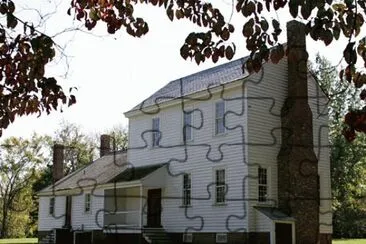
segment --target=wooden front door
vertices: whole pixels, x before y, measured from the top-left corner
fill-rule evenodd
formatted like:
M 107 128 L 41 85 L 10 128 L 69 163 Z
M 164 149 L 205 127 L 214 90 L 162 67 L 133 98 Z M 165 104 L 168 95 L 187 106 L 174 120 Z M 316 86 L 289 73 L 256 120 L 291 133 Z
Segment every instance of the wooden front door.
M 292 224 L 286 223 L 275 223 L 275 228 L 276 244 L 292 244 Z
M 65 223 L 64 227 L 67 228 L 71 228 L 71 212 L 72 200 L 72 196 L 66 196 L 66 206 L 65 219 Z
M 148 227 L 161 227 L 161 189 L 152 189 L 148 190 L 148 200 L 147 219 L 147 223 Z

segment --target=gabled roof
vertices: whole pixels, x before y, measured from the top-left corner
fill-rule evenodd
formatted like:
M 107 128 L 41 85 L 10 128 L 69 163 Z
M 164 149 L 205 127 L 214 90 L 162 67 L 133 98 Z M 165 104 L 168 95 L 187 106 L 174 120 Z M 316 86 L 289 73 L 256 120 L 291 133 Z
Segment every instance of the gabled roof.
M 94 161 L 90 164 L 64 177 L 58 181 L 53 185 L 51 185 L 40 191 L 39 193 L 46 192 L 64 190 L 79 188 L 83 187 L 88 186 L 98 185 L 107 183 L 128 168 L 127 157 L 127 152 L 117 152 L 108 154 Z
M 183 97 L 197 92 L 206 90 L 220 85 L 229 83 L 243 78 L 249 74 L 243 72 L 242 66 L 249 57 L 245 57 L 220 65 L 214 67 L 185 77 L 174 80 L 170 82 L 141 103 L 136 106 L 129 111 L 125 113 L 125 114 L 135 110 L 140 110 L 153 105 Z

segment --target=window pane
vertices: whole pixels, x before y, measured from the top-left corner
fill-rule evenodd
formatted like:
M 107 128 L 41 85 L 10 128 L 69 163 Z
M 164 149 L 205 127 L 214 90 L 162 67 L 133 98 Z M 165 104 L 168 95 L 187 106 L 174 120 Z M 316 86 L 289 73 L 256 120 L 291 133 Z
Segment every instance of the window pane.
M 216 118 L 223 118 L 224 116 L 224 109 L 225 111 L 224 103 L 222 100 L 221 102 L 217 102 L 216 105 Z
M 182 201 L 183 205 L 190 205 L 191 201 L 191 178 L 190 174 L 184 174 L 183 177 L 183 199 Z
M 219 170 L 216 170 L 215 174 L 216 180 L 216 202 L 219 203 L 224 203 L 225 201 L 225 192 L 226 188 L 225 181 L 225 170 L 223 169 Z
M 258 168 L 258 183 L 261 184 L 267 184 L 267 169 L 263 168 Z
M 222 102 L 217 102 L 215 108 L 215 133 L 217 134 L 224 133 L 225 131 L 224 121 L 225 107 L 224 101 L 220 101 Z
M 152 131 L 153 129 L 152 138 L 152 145 L 154 146 L 158 146 L 159 144 L 160 130 L 159 125 L 160 127 L 160 122 L 159 118 L 153 118 L 152 123 Z
M 189 113 L 184 113 L 184 139 L 187 140 L 191 140 L 192 138 L 192 115 L 189 111 Z
M 259 202 L 263 202 L 267 201 L 267 193 L 268 189 L 267 180 L 267 169 L 265 168 L 258 168 L 258 200 Z
M 258 201 L 262 202 L 267 200 L 267 186 L 259 186 L 259 192 Z

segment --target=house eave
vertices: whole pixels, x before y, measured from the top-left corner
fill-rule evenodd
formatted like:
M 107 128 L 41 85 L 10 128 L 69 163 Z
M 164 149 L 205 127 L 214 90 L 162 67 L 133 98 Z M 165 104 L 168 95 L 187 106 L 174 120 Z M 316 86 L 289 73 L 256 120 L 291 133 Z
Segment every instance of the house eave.
M 162 109 L 178 105 L 178 104 L 182 103 L 182 100 L 188 100 L 186 101 L 201 99 L 207 96 L 207 92 L 209 89 L 209 95 L 216 95 L 221 92 L 222 92 L 225 87 L 226 91 L 236 88 L 242 84 L 250 75 L 248 75 L 242 78 L 234 80 L 224 84 L 218 85 L 212 88 L 207 89 L 188 94 L 182 97 L 178 97 L 170 100 L 159 103 L 155 103 L 154 105 L 150 105 L 146 107 L 142 107 L 133 109 L 124 113 L 125 118 L 130 118 L 136 116 L 146 114 L 156 114 Z

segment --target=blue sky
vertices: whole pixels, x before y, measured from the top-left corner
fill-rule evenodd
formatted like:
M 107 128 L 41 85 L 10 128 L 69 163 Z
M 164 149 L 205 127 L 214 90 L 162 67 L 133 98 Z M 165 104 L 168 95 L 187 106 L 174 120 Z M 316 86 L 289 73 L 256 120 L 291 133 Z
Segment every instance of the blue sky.
M 141 38 L 133 38 L 121 31 L 114 35 L 108 35 L 105 27 L 102 23 L 91 33 L 87 34 L 80 31 L 57 35 L 56 42 L 62 46 L 66 45 L 65 51 L 67 58 L 59 56 L 48 68 L 47 73 L 51 76 L 55 76 L 66 91 L 71 87 L 78 87 L 75 93 L 78 103 L 69 108 L 65 108 L 63 113 L 54 112 L 49 115 L 43 115 L 39 118 L 32 116 L 19 118 L 4 131 L 3 138 L 11 136 L 20 136 L 27 137 L 34 131 L 38 133 L 53 133 L 62 119 L 79 124 L 86 133 L 99 132 L 118 124 L 127 125 L 128 121 L 124 118 L 123 113 L 135 106 L 169 81 L 214 66 L 212 62 L 208 61 L 198 66 L 194 62 L 182 60 L 179 50 L 185 38 L 195 27 L 188 22 L 182 21 L 170 22 L 162 9 L 147 7 L 143 7 L 136 10 L 149 24 L 149 33 Z M 56 11 L 39 29 L 51 36 L 69 27 L 81 24 L 66 14 L 69 2 L 60 0 L 56 1 L 59 5 L 55 5 L 53 0 L 28 1 L 19 0 L 18 15 L 27 20 L 40 20 L 36 12 L 28 9 L 33 8 L 39 9 L 44 13 Z M 338 63 L 343 52 L 344 41 L 333 44 L 327 50 L 323 44 L 311 42 L 308 38 L 308 50 L 312 58 L 319 51 L 334 63 Z M 243 19 L 237 14 L 230 20 L 236 27 L 236 32 L 232 39 L 238 48 L 234 59 L 249 54 L 245 49 L 245 41 L 241 33 Z M 231 1 L 222 0 L 217 2 L 224 11 L 224 15 L 228 18 L 231 14 Z M 290 17 L 286 12 L 280 12 L 274 17 L 281 16 L 279 20 L 283 29 Z M 281 41 L 285 41 L 284 34 Z M 223 60 L 218 63 L 228 62 Z

